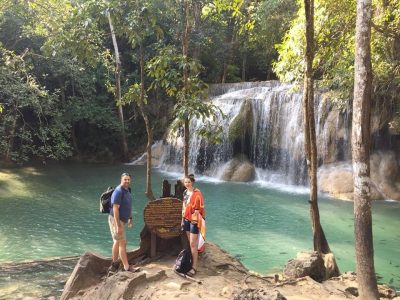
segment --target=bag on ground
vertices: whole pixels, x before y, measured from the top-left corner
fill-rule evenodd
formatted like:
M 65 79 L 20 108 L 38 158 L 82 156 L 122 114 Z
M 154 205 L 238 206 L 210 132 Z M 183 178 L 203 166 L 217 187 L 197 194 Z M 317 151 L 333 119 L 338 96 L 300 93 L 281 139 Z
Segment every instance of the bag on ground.
M 111 197 L 114 190 L 114 188 L 110 186 L 110 187 L 106 188 L 108 189 L 102 193 L 100 197 L 100 212 L 103 213 L 109 213 L 111 208 Z
M 191 251 L 186 249 L 183 249 L 178 255 L 178 256 L 176 259 L 175 265 L 175 269 L 177 272 L 185 274 L 191 270 L 192 266 L 192 258 Z

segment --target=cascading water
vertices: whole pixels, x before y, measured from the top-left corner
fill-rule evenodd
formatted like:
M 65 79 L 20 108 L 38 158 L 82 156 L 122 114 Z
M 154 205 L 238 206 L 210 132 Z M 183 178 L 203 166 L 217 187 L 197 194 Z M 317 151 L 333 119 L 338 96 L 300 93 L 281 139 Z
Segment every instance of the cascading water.
M 246 157 L 255 166 L 258 180 L 292 184 L 303 184 L 307 181 L 304 148 L 303 117 L 302 106 L 302 93 L 294 90 L 292 85 L 281 84 L 275 81 L 266 82 L 214 85 L 210 87 L 210 94 L 212 98 L 212 103 L 220 108 L 227 118 L 218 120 L 223 127 L 223 142 L 218 145 L 214 145 L 196 135 L 195 131 L 204 125 L 200 120 L 193 120 L 190 125 L 190 141 L 189 164 L 190 172 L 201 173 L 208 176 L 220 178 L 227 163 L 235 157 Z M 349 141 L 346 119 L 338 112 L 332 112 L 323 99 L 322 95 L 317 93 L 315 97 L 316 128 L 319 163 L 330 162 L 347 159 L 349 155 Z M 160 167 L 168 171 L 182 171 L 183 143 L 183 138 L 179 133 L 169 134 Z M 246 118 L 242 126 L 251 128 L 250 134 L 239 141 L 239 147 L 235 147 L 235 143 L 229 139 L 229 129 L 233 121 L 241 112 L 244 101 L 250 101 L 252 118 Z M 253 123 L 246 125 L 246 121 Z

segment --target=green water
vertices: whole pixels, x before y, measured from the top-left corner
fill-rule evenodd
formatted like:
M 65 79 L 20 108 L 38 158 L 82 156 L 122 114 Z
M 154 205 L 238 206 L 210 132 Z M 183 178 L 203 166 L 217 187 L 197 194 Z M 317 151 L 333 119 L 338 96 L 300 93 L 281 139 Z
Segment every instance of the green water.
M 35 169 L 22 169 L 9 171 L 4 178 L 0 178 L 0 262 L 39 259 L 62 256 L 79 255 L 86 251 L 92 251 L 109 257 L 111 250 L 111 241 L 105 214 L 100 214 L 98 199 L 100 192 L 108 186 L 118 184 L 120 172 L 127 171 L 133 173 L 134 215 L 135 227 L 128 234 L 128 248 L 132 249 L 138 246 L 139 233 L 143 226 L 142 211 L 147 201 L 144 195 L 145 185 L 145 168 L 141 166 L 131 166 L 119 165 L 111 166 L 71 165 L 51 166 Z M 257 183 L 247 184 L 223 183 L 200 177 L 196 184 L 203 192 L 205 198 L 207 227 L 207 238 L 241 260 L 246 267 L 260 273 L 266 273 L 281 270 L 288 259 L 295 257 L 297 252 L 311 249 L 312 245 L 309 215 L 308 195 L 301 189 L 295 189 L 267 186 Z M 380 281 L 400 289 L 400 202 L 374 202 L 373 207 L 375 266 Z M 355 270 L 354 259 L 353 224 L 353 208 L 352 203 L 320 196 L 319 203 L 322 224 L 331 248 L 335 253 L 341 272 Z M 161 182 L 165 178 L 172 182 L 176 181 L 176 176 L 154 170 L 153 189 L 156 195 L 160 194 Z

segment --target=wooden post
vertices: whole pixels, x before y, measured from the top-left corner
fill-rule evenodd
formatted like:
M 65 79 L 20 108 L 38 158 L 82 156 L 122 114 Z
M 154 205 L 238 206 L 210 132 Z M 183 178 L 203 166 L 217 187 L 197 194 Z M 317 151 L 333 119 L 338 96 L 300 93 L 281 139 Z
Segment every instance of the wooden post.
M 156 255 L 157 251 L 156 247 L 157 249 L 157 238 L 156 234 L 152 233 L 151 234 L 151 241 L 150 254 L 151 258 L 154 258 Z
M 183 193 L 185 189 L 185 188 L 181 180 L 177 180 L 177 183 L 175 185 L 175 193 L 174 197 L 178 199 L 183 200 Z
M 164 198 L 171 197 L 171 184 L 169 184 L 168 180 L 166 180 L 164 179 L 162 183 L 162 196 L 160 197 Z

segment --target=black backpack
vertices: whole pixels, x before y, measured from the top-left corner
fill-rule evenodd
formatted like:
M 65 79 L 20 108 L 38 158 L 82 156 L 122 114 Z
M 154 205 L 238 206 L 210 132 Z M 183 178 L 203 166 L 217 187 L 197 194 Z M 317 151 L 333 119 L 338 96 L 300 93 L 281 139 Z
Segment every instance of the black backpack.
M 115 189 L 113 189 L 115 188 L 110 186 L 110 187 L 106 188 L 108 189 L 102 193 L 100 197 L 100 212 L 103 213 L 110 213 L 111 205 L 111 196 Z
M 192 266 L 192 258 L 191 251 L 186 249 L 183 249 L 179 254 L 177 258 L 176 259 L 175 265 L 175 269 L 177 272 L 185 274 L 191 270 Z

